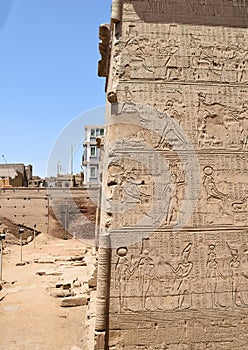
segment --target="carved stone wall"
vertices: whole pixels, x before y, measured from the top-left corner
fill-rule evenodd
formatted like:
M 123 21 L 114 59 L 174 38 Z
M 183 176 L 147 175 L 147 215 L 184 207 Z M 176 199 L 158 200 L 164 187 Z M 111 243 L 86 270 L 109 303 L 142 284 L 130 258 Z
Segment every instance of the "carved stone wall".
M 208 350 L 247 349 L 248 337 L 248 114 L 248 0 L 122 0 L 114 3 L 115 12 L 120 13 L 121 20 L 111 21 L 111 49 L 107 89 L 108 105 L 102 194 L 101 235 L 108 235 L 111 245 L 111 260 L 109 293 L 104 299 L 109 310 L 107 318 L 105 343 L 95 349 L 130 350 Z

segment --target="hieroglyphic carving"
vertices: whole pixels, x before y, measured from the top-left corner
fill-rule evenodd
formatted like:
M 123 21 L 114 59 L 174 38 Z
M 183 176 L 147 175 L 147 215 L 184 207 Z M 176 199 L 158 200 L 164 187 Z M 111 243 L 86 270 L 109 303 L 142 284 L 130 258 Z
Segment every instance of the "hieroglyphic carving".
M 223 150 L 228 149 L 238 151 L 246 151 L 248 146 L 248 112 L 247 105 L 248 88 L 219 88 L 217 94 L 214 93 L 213 89 L 203 90 L 199 87 L 195 88 L 193 92 L 191 87 L 183 87 L 179 93 L 179 85 L 175 85 L 174 89 L 170 88 L 166 89 L 162 84 L 156 82 L 155 86 L 148 84 L 138 84 L 136 85 L 130 84 L 123 86 L 121 83 L 120 88 L 124 89 L 123 93 L 119 89 L 119 101 L 123 100 L 127 100 L 127 91 L 133 102 L 137 102 L 141 99 L 145 99 L 148 103 L 152 105 L 152 101 L 156 101 L 153 105 L 161 112 L 146 121 L 143 121 L 143 125 L 147 124 L 151 128 L 152 123 L 157 126 L 152 127 L 158 129 L 160 133 L 164 128 L 164 135 L 167 136 L 171 129 L 178 133 L 177 129 L 173 124 L 178 123 L 181 128 L 188 133 L 191 141 L 197 149 L 202 149 Z M 170 120 L 166 119 L 165 116 L 171 116 Z M 170 145 L 165 143 L 167 150 Z M 160 148 L 164 144 L 161 141 Z M 169 124 L 165 123 L 166 120 Z
M 124 227 L 131 224 L 135 225 L 140 218 L 141 220 L 143 216 L 150 217 L 149 212 L 153 198 L 154 191 L 153 187 L 154 187 L 151 176 L 142 163 L 132 160 L 123 161 L 119 159 L 120 160 L 113 160 L 110 164 L 108 168 L 107 187 L 108 185 L 107 202 L 108 211 L 112 213 L 109 219 L 108 227 L 119 227 L 121 221 Z M 128 143 L 130 145 L 130 138 Z
M 107 119 L 106 164 L 103 179 L 103 207 L 107 209 L 102 215 L 102 231 L 109 233 L 113 245 L 111 267 L 109 325 L 109 340 L 106 345 L 110 349 L 121 350 L 222 350 L 239 349 L 246 350 L 248 341 L 248 178 L 248 79 L 247 0 L 123 0 L 121 23 L 114 24 L 112 36 L 111 66 L 107 88 L 108 99 L 111 104 Z M 197 203 L 190 218 L 177 227 L 197 196 Z M 198 180 L 188 181 L 196 175 L 197 164 L 191 156 L 195 149 L 200 164 Z M 146 109 L 147 105 L 155 110 Z
M 182 169 L 182 167 L 181 163 L 177 164 L 172 163 L 170 167 L 171 169 L 172 167 L 171 174 L 171 181 L 167 184 L 166 185 L 164 189 L 165 194 L 165 198 L 169 198 L 169 202 L 167 215 L 165 224 L 169 226 L 172 222 L 175 223 L 176 221 L 180 205 L 179 203 L 181 199 L 182 201 L 184 190 L 183 186 L 185 186 L 185 171 L 181 169 L 180 168 L 179 170 L 180 164 Z
M 100 247 L 98 259 L 98 278 L 97 295 L 96 312 L 96 316 L 95 329 L 98 333 L 98 337 L 102 338 L 107 330 L 107 310 L 109 295 L 109 288 L 110 266 L 111 254 L 110 250 L 109 235 L 105 234 L 100 236 Z
M 189 276 L 191 272 L 193 267 L 193 262 L 189 261 L 189 257 L 191 249 L 192 243 L 189 243 L 186 247 L 182 252 L 182 261 L 179 262 L 176 268 L 175 268 L 169 263 L 165 263 L 168 264 L 175 275 L 176 277 L 175 290 L 178 295 L 178 300 L 177 305 L 175 309 L 180 309 L 185 308 L 185 299 L 186 295 L 190 293 L 189 281 L 188 276 Z M 190 300 L 186 307 L 186 308 L 190 308 L 191 306 L 192 301 Z
M 215 155 L 214 167 L 210 165 L 213 163 L 207 160 L 207 155 L 201 157 L 203 166 L 202 171 L 202 183 L 201 196 L 198 202 L 198 206 L 194 216 L 198 215 L 199 221 L 193 221 L 190 225 L 203 226 L 222 225 L 247 226 L 247 215 L 248 211 L 247 204 L 247 195 L 248 191 L 247 176 L 247 169 L 246 165 L 247 159 L 247 155 L 239 154 L 234 155 L 225 154 L 221 155 Z
M 219 191 L 216 186 L 215 181 L 213 176 L 214 170 L 211 166 L 208 166 L 203 169 L 204 174 L 203 185 L 206 191 L 207 195 L 207 200 L 214 199 L 216 199 L 220 203 L 223 213 L 226 213 L 225 204 L 225 200 L 227 199 L 227 195 Z
M 129 260 L 127 256 L 128 252 L 128 250 L 126 247 L 122 247 L 117 249 L 118 260 L 117 260 L 115 268 L 115 288 L 118 288 L 119 294 L 119 298 L 120 312 L 127 310 L 126 301 L 126 297 L 127 297 L 126 293 L 127 285 L 129 279 L 133 272 L 131 268 L 132 263 L 131 265 L 132 256 Z
M 218 290 L 220 283 L 220 279 L 226 279 L 226 278 L 221 271 L 219 265 L 215 251 L 215 245 L 210 243 L 209 247 L 208 256 L 206 264 L 206 277 L 208 278 L 210 286 L 211 292 L 211 294 L 212 308 L 222 306 L 220 302 L 218 294 Z
M 245 36 L 236 29 L 236 32 L 226 27 L 224 34 L 222 29 L 209 29 L 207 37 L 199 30 L 187 31 L 187 28 L 179 28 L 179 26 L 163 25 L 163 32 L 158 24 L 152 31 L 147 29 L 148 25 L 140 24 L 131 24 L 126 29 L 126 33 L 118 42 L 118 46 L 121 53 L 120 60 L 119 79 L 127 80 L 148 78 L 169 81 L 183 81 L 202 82 L 206 81 L 226 83 L 233 83 L 248 84 L 247 66 L 248 62 L 247 50 L 248 46 L 247 40 Z M 142 36 L 137 34 L 142 30 Z M 216 31 L 220 31 L 217 38 Z
M 238 249 L 234 248 L 231 248 L 227 241 L 227 245 L 230 251 L 232 257 L 229 262 L 230 274 L 232 281 L 232 298 L 233 306 L 245 306 L 244 300 L 242 295 L 241 284 L 242 277 L 248 278 L 247 277 L 246 273 L 242 272 L 241 265 L 238 254 Z
M 246 101 L 239 106 L 235 107 L 229 106 L 218 102 L 208 103 L 206 101 L 206 95 L 199 93 L 199 100 L 198 112 L 199 120 L 199 129 L 198 139 L 199 145 L 203 148 L 231 148 L 246 149 L 247 145 L 248 121 L 248 106 Z M 212 119 L 217 121 L 213 123 L 207 121 Z M 216 125 L 219 125 L 219 130 L 217 130 Z M 219 134 L 214 135 L 215 132 Z
M 233 232 L 215 231 L 210 234 L 205 231 L 204 233 L 197 232 L 191 233 L 181 233 L 181 237 L 172 236 L 163 232 L 159 239 L 156 238 L 157 250 L 161 246 L 160 253 L 151 252 L 149 247 L 154 247 L 153 236 L 144 247 L 141 243 L 140 253 L 138 253 L 138 246 L 129 248 L 127 258 L 127 248 L 125 252 L 125 257 L 120 257 L 124 248 L 117 249 L 118 258 L 115 264 L 114 273 L 119 291 L 119 301 L 120 305 L 119 312 L 148 311 L 164 311 L 196 309 L 220 309 L 243 307 L 248 307 L 248 295 L 246 289 L 248 285 L 248 266 L 247 257 L 248 237 L 246 231 Z M 117 294 L 112 289 L 112 298 Z M 191 238 L 190 244 L 185 242 Z M 169 254 L 170 250 L 174 254 Z M 173 251 L 169 246 L 172 245 Z

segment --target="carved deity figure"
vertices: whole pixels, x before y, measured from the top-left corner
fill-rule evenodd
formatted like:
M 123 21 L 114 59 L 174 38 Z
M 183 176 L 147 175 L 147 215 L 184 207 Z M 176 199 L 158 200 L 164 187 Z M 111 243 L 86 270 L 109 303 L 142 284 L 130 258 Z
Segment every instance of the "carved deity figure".
M 178 296 L 178 298 L 177 305 L 175 309 L 190 308 L 191 306 L 191 302 L 190 300 L 190 305 L 185 306 L 185 296 L 190 293 L 190 288 L 188 276 L 189 276 L 192 270 L 193 266 L 193 262 L 189 261 L 189 256 L 191 251 L 192 243 L 189 243 L 184 249 L 181 254 L 181 262 L 179 262 L 177 267 L 174 268 L 170 263 L 166 262 L 164 263 L 166 264 L 170 267 L 176 278 L 175 283 L 175 289 Z
M 171 182 L 168 184 L 167 185 L 164 190 L 165 194 L 169 196 L 169 204 L 168 211 L 166 219 L 166 224 L 168 225 L 173 221 L 175 220 L 177 215 L 178 209 L 178 205 L 177 186 L 176 177 L 177 176 L 173 175 L 171 177 Z
M 165 187 L 163 191 L 164 194 L 168 200 L 169 204 L 165 223 L 166 225 L 170 225 L 171 223 L 176 221 L 179 209 L 179 193 L 181 186 L 185 185 L 185 170 L 180 168 L 178 164 L 172 164 L 171 167 L 171 171 L 172 175 L 171 176 L 170 181 Z
M 175 110 L 169 117 L 167 114 L 168 113 L 164 113 L 160 116 L 162 117 L 164 122 L 164 126 L 158 143 L 155 147 L 155 148 L 162 149 L 175 150 L 184 148 L 187 143 L 180 129 L 180 127 L 176 120 L 174 120 L 174 116 L 177 115 Z
M 127 289 L 128 281 L 133 272 L 133 270 L 131 270 L 131 260 L 127 257 L 128 251 L 127 247 L 118 248 L 117 251 L 118 259 L 115 268 L 115 288 L 119 290 L 119 300 L 120 312 L 127 310 L 127 302 L 126 298 L 127 294 Z
M 206 267 L 206 276 L 208 279 L 210 283 L 211 289 L 211 295 L 212 307 L 222 306 L 220 303 L 218 295 L 218 286 L 221 278 L 222 279 L 226 279 L 224 275 L 220 272 L 219 266 L 216 255 L 215 250 L 215 245 L 211 244 L 210 243 L 209 248 L 208 257 Z
M 230 247 L 228 243 L 227 244 L 227 245 L 230 251 L 232 258 L 229 263 L 230 275 L 232 282 L 232 302 L 234 307 L 237 306 L 244 306 L 245 304 L 243 298 L 241 289 L 240 289 L 242 277 L 243 276 L 245 277 L 241 270 L 241 265 L 238 254 L 238 249 L 234 249 Z
M 203 171 L 204 171 L 203 185 L 206 191 L 207 195 L 207 200 L 211 199 L 215 199 L 219 201 L 221 208 L 223 211 L 223 213 L 228 214 L 225 207 L 226 203 L 225 203 L 228 196 L 228 195 L 221 192 L 217 189 L 213 175 L 214 171 L 214 169 L 210 166 L 206 166 Z
M 159 278 L 156 273 L 156 269 L 154 260 L 150 255 L 149 257 L 149 252 L 146 248 L 144 250 L 141 257 L 138 262 L 137 265 L 139 272 L 139 284 L 141 291 L 141 298 L 142 310 L 146 310 L 147 309 L 146 304 L 152 282 L 155 278 L 158 282 L 161 282 Z M 153 307 L 157 309 L 157 305 L 154 304 Z

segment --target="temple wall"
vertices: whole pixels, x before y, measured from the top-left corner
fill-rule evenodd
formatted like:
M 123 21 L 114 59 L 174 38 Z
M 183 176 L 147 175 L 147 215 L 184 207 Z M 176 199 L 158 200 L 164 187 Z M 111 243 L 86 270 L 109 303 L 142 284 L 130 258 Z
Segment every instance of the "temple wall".
M 186 350 L 211 349 L 216 350 L 247 349 L 248 311 L 248 204 L 248 35 L 248 0 L 191 0 L 187 1 L 165 0 L 123 1 L 121 7 L 121 21 L 112 21 L 111 32 L 111 53 L 107 89 L 108 106 L 103 179 L 103 196 L 101 222 L 101 233 L 110 235 L 111 258 L 109 295 L 104 299 L 110 310 L 103 311 L 108 323 L 104 342 L 96 342 L 96 349 L 151 350 L 155 349 Z

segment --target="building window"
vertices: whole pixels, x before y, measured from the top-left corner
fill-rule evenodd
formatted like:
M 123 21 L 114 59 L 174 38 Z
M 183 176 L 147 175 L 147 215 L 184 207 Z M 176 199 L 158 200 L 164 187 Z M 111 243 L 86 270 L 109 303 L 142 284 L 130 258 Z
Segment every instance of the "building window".
M 91 156 L 94 157 L 96 156 L 96 147 L 91 147 Z
M 92 178 L 96 178 L 97 176 L 97 174 L 96 167 L 90 167 L 90 177 Z
M 95 129 L 91 129 L 91 136 L 94 137 L 95 135 Z
M 100 129 L 100 136 L 103 136 L 104 134 L 104 129 Z

